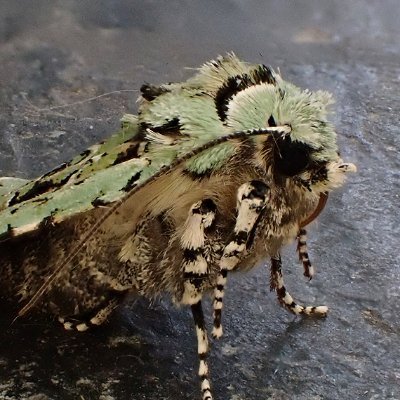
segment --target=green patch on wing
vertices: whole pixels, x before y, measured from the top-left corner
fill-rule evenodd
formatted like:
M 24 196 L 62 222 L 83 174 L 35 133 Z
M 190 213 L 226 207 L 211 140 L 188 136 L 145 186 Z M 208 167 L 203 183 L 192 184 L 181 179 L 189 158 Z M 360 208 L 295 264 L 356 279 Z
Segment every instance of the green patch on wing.
M 12 234 L 16 235 L 35 230 L 44 219 L 53 216 L 55 221 L 61 221 L 72 215 L 92 209 L 97 205 L 103 205 L 121 198 L 133 187 L 143 182 L 160 169 L 164 164 L 155 162 L 150 164 L 149 159 L 140 155 L 140 148 L 141 141 L 137 138 L 139 131 L 136 116 L 125 116 L 121 130 L 102 143 L 95 145 L 71 161 L 56 168 L 51 172 L 33 181 L 27 181 L 9 178 L 2 178 L 3 184 L 0 194 L 0 235 L 4 235 L 12 229 Z
M 42 194 L 54 192 L 63 189 L 65 184 L 72 184 L 77 185 L 85 181 L 85 179 L 97 171 L 100 171 L 113 165 L 118 160 L 118 156 L 124 153 L 128 147 L 137 145 L 132 141 L 138 133 L 137 119 L 133 116 L 126 116 L 123 122 L 121 130 L 102 143 L 92 146 L 67 163 L 62 164 L 50 172 L 34 180 L 28 182 L 27 184 L 15 191 L 14 196 L 10 201 L 9 205 L 16 205 L 25 201 L 33 199 Z

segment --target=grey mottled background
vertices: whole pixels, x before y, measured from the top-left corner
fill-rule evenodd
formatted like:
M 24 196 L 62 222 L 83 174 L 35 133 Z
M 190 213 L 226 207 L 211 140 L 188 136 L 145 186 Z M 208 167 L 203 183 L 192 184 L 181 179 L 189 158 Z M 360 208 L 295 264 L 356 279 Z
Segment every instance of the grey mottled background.
M 192 73 L 183 67 L 192 67 L 232 49 L 245 60 L 278 66 L 284 77 L 306 88 L 331 90 L 337 98 L 335 120 L 344 159 L 357 163 L 359 170 L 343 189 L 331 196 L 329 206 L 312 229 L 311 252 L 319 273 L 309 284 L 304 280 L 292 247 L 284 254 L 288 287 L 298 300 L 330 305 L 332 311 L 326 321 L 295 319 L 280 308 L 268 288 L 268 275 L 264 267 L 231 280 L 227 294 L 225 316 L 225 337 L 212 348 L 212 374 L 217 400 L 293 400 L 400 399 L 400 360 L 399 155 L 400 3 L 396 0 L 343 1 L 291 0 L 152 1 L 106 0 L 53 1 L 47 0 L 4 1 L 0 1 L 0 175 L 35 177 L 116 130 L 123 112 L 135 112 L 136 91 L 144 80 L 156 83 L 183 79 Z M 198 399 L 196 344 L 188 309 L 176 309 L 165 299 L 152 305 L 140 299 L 125 306 L 104 329 L 86 334 L 65 333 L 52 319 L 27 318 L 10 325 L 13 314 L 0 303 L 0 400 L 53 400 Z M 81 102 L 107 92 L 121 91 L 92 101 Z

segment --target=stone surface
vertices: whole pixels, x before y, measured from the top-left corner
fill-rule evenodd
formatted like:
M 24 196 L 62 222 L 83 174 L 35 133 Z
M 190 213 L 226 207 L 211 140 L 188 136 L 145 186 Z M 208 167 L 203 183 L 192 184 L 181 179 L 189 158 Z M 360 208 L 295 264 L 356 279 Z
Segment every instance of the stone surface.
M 289 248 L 284 257 L 288 287 L 298 300 L 330 305 L 331 311 L 326 320 L 296 319 L 282 311 L 269 291 L 266 267 L 232 278 L 227 292 L 225 316 L 225 338 L 212 346 L 212 374 L 217 400 L 278 400 L 400 399 L 400 298 L 399 125 L 400 32 L 397 0 L 351 2 L 304 0 L 289 1 L 231 0 L 192 2 L 121 1 L 34 1 L 0 2 L 0 174 L 34 178 L 114 131 L 123 112 L 135 112 L 136 90 L 144 80 L 156 83 L 183 79 L 192 73 L 182 67 L 193 67 L 231 49 L 246 60 L 278 66 L 285 78 L 301 86 L 332 91 L 337 99 L 335 120 L 344 159 L 357 163 L 359 170 L 343 189 L 331 196 L 328 207 L 310 231 L 311 253 L 319 271 L 311 282 L 305 282 L 293 248 Z M 11 323 L 13 313 L 0 307 L 0 400 L 54 400 L 58 399 L 145 400 L 198 398 L 197 366 L 195 337 L 188 309 L 175 309 L 166 299 L 151 305 L 141 299 L 124 306 L 104 329 L 84 334 L 65 332 L 53 320 L 28 318 Z

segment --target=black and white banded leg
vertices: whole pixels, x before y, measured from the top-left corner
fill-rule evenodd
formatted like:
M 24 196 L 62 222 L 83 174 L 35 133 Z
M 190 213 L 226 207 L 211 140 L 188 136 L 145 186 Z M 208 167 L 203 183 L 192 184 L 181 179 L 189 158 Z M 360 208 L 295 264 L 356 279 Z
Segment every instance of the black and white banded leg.
M 251 181 L 240 186 L 237 193 L 237 215 L 233 235 L 233 239 L 225 246 L 219 265 L 220 269 L 217 278 L 216 286 L 214 290 L 214 299 L 213 303 L 214 313 L 214 324 L 212 333 L 215 338 L 220 338 L 223 333 L 221 321 L 223 304 L 224 290 L 226 284 L 228 271 L 233 270 L 240 261 L 242 256 L 251 244 L 251 236 L 255 229 L 259 218 L 264 208 L 267 201 L 268 188 L 267 185 L 259 181 Z
M 184 291 L 182 296 L 181 303 L 191 305 L 195 304 L 202 299 L 203 286 L 208 276 L 208 267 L 205 252 L 205 245 L 206 237 L 205 230 L 211 226 L 215 219 L 216 207 L 214 202 L 210 199 L 205 199 L 194 204 L 191 208 L 185 224 L 183 233 L 180 239 L 180 242 L 183 253 Z
M 190 209 L 180 241 L 183 252 L 184 290 L 181 303 L 191 305 L 192 312 L 195 324 L 198 345 L 199 367 L 198 373 L 201 381 L 202 400 L 212 400 L 211 388 L 210 387 L 208 366 L 206 361 L 208 350 L 208 341 L 201 301 L 203 290 L 204 281 L 208 276 L 208 268 L 205 256 L 205 243 L 206 237 L 205 230 L 211 227 L 215 219 L 216 207 L 213 201 L 209 199 L 205 199 L 194 204 Z
M 305 229 L 302 227 L 299 231 L 297 238 L 297 249 L 299 257 L 300 262 L 302 262 L 304 270 L 304 276 L 310 279 L 311 280 L 314 275 L 315 271 L 314 268 L 311 263 L 309 258 L 307 246 L 307 233 Z
M 282 264 L 281 257 L 279 254 L 278 256 L 271 258 L 271 269 L 270 284 L 271 290 L 275 290 L 277 294 L 278 300 L 284 307 L 292 313 L 296 315 L 310 315 L 323 317 L 327 315 L 328 307 L 324 306 L 304 306 L 296 303 L 285 287 L 282 272 Z
M 124 293 L 115 293 L 103 302 L 99 307 L 83 316 L 59 317 L 58 320 L 63 325 L 65 330 L 76 330 L 82 332 L 86 331 L 91 328 L 99 326 L 106 322 L 108 318 L 112 313 L 117 306 L 121 303 Z
M 199 301 L 191 306 L 193 316 L 195 324 L 198 346 L 199 367 L 198 374 L 200 378 L 201 382 L 202 400 L 211 400 L 214 398 L 212 396 L 209 378 L 209 373 L 207 361 L 207 356 L 209 347 L 208 343 L 207 330 L 206 330 L 204 318 L 201 301 Z

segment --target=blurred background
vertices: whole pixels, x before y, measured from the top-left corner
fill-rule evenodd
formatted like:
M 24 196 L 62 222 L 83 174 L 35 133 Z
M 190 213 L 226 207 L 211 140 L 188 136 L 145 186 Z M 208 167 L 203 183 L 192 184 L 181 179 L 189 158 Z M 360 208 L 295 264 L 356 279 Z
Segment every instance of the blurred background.
M 1 1 L 0 11 L 0 175 L 34 178 L 117 130 L 122 113 L 136 111 L 137 90 L 143 82 L 159 83 L 187 79 L 201 63 L 232 50 L 245 60 L 278 67 L 285 78 L 304 88 L 330 90 L 336 98 L 334 121 L 336 125 L 343 158 L 358 165 L 359 174 L 351 176 L 347 185 L 331 196 L 327 209 L 310 230 L 310 252 L 318 273 L 311 282 L 304 281 L 294 248 L 288 248 L 284 260 L 288 288 L 299 301 L 329 305 L 332 313 L 323 321 L 294 318 L 279 307 L 269 290 L 266 266 L 230 280 L 226 301 L 224 339 L 212 345 L 211 370 L 217 400 L 241 400 L 400 399 L 400 345 L 399 170 L 399 123 L 400 33 L 398 0 L 339 1 L 291 0 L 150 1 L 106 0 L 53 1 L 45 0 Z M 58 400 L 198 399 L 196 340 L 189 311 L 173 307 L 167 298 L 150 304 L 142 299 L 134 299 L 117 313 L 106 328 L 84 334 L 66 332 L 49 318 L 30 317 L 11 324 L 13 314 L 0 303 L 0 399 Z

